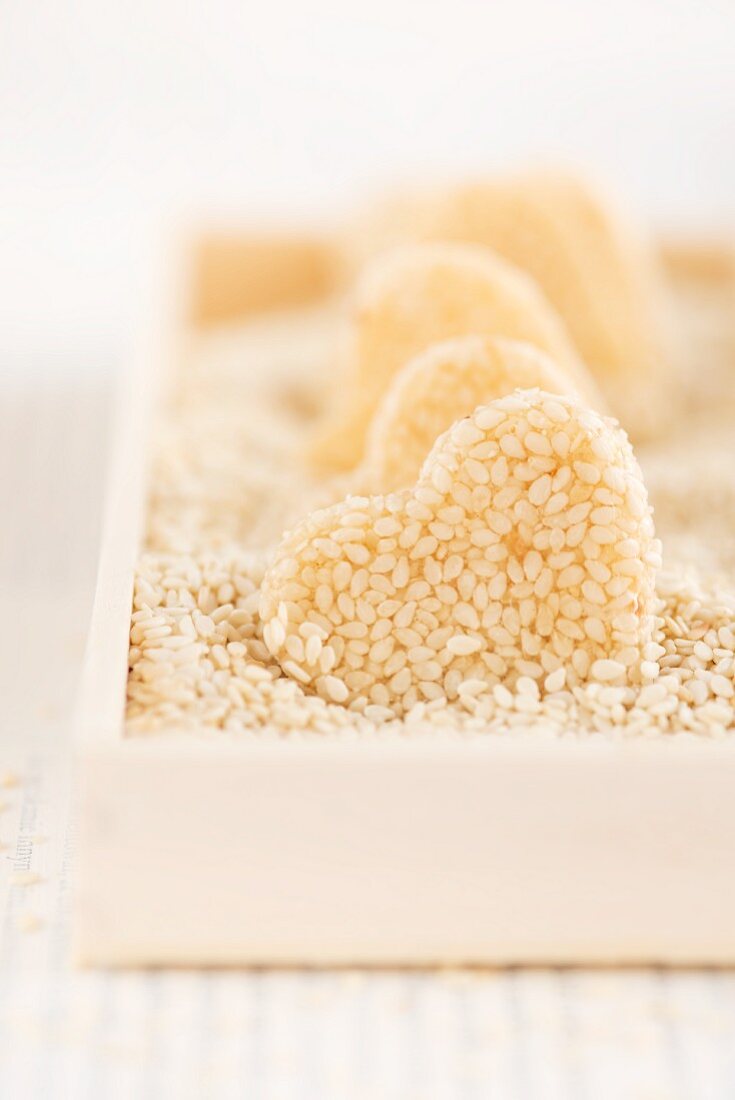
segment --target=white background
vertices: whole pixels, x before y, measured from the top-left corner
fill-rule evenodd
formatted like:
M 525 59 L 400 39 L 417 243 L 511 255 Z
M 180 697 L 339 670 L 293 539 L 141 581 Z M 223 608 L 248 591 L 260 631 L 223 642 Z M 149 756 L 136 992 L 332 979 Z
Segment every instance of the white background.
M 733 223 L 735 187 L 735 5 L 727 0 L 486 0 L 369 0 L 269 0 L 263 2 L 156 0 L 0 0 L 0 366 L 103 365 L 118 353 L 131 324 L 136 288 L 157 228 L 191 212 L 309 212 L 339 209 L 380 182 L 408 176 L 460 174 L 541 159 L 583 164 L 613 183 L 653 225 L 716 228 Z
M 118 973 L 72 971 L 68 963 L 69 856 L 67 746 L 69 713 L 82 656 L 97 546 L 109 387 L 104 369 L 122 357 L 156 227 L 187 212 L 328 212 L 396 175 L 455 174 L 541 157 L 579 162 L 610 178 L 652 224 L 714 228 L 731 221 L 735 191 L 735 0 L 606 0 L 507 0 L 503 3 L 307 0 L 303 3 L 158 0 L 0 0 L 0 587 L 4 629 L 0 631 L 0 943 L 0 1096 L 16 1099 L 279 1097 L 283 1100 L 527 1098 L 601 1100 L 635 1097 L 711 1100 L 734 1096 L 735 977 L 728 971 L 494 971 L 421 973 Z M 37 884 L 13 884 L 10 874 L 27 856 Z M 6 767 L 20 773 L 18 788 L 1 788 Z

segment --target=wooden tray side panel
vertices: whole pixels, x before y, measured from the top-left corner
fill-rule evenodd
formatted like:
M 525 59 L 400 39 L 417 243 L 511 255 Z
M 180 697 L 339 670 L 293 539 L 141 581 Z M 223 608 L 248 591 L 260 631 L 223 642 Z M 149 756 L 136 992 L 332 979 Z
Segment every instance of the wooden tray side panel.
M 342 261 L 335 242 L 326 237 L 298 235 L 276 235 L 243 232 L 238 233 L 212 233 L 201 236 L 193 245 L 191 285 L 188 294 L 188 315 L 193 325 L 201 327 L 241 320 L 274 309 L 305 305 L 327 296 L 335 290 L 342 278 Z
M 118 745 L 123 735 L 131 606 L 135 566 L 143 536 L 153 418 L 173 354 L 173 344 L 180 329 L 181 299 L 178 283 L 167 286 L 151 283 L 146 290 L 146 322 L 117 378 L 114 396 L 106 496 L 96 589 L 74 721 L 74 736 L 78 744 L 106 742 Z
M 534 750 L 526 746 L 378 746 L 367 752 L 353 746 L 233 748 L 130 745 L 121 753 L 92 755 L 84 768 L 84 872 L 78 946 L 82 962 L 111 964 L 191 964 L 674 963 L 735 962 L 735 804 L 733 796 L 733 752 L 639 753 L 627 746 L 595 747 L 561 743 Z

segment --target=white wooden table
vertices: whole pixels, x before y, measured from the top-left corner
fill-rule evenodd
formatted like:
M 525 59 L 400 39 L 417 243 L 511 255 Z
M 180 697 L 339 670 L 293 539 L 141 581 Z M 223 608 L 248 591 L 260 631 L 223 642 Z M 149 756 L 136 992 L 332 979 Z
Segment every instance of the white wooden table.
M 37 373 L 24 380 L 16 374 L 0 384 L 0 779 L 0 1044 L 0 1097 L 4 1099 L 247 1097 L 251 1100 L 442 1100 L 446 1098 L 613 1098 L 721 1100 L 735 1096 L 735 972 L 653 970 L 640 971 L 242 972 L 75 973 L 68 961 L 69 894 L 73 871 L 73 818 L 70 814 L 68 722 L 83 646 L 93 584 L 108 408 L 108 386 L 93 374 L 56 380 Z

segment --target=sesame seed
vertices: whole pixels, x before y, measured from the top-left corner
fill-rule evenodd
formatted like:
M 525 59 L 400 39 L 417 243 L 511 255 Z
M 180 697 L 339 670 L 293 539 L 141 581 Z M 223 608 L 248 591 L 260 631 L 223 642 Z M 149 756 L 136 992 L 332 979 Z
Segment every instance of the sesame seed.
M 494 699 L 500 707 L 511 708 L 514 702 L 514 697 L 510 691 L 503 684 L 495 684 L 492 690 Z
M 732 680 L 728 680 L 724 675 L 714 674 L 710 680 L 710 685 L 714 694 L 719 697 L 730 698 L 735 694 L 735 689 Z
M 618 661 L 610 659 L 599 659 L 592 664 L 592 673 L 595 678 L 603 682 L 618 679 L 624 676 L 626 671 L 625 666 Z
M 342 703 L 347 700 L 349 693 L 345 684 L 339 679 L 332 675 L 326 675 L 323 679 L 324 688 L 326 693 L 330 699 L 337 703 Z
M 480 639 L 465 635 L 456 635 L 447 640 L 446 647 L 449 652 L 461 656 L 465 656 L 479 651 L 482 647 L 482 643 Z
M 544 685 L 546 691 L 550 693 L 556 692 L 563 689 L 566 681 L 566 671 L 564 667 L 560 667 L 552 672 L 545 678 Z

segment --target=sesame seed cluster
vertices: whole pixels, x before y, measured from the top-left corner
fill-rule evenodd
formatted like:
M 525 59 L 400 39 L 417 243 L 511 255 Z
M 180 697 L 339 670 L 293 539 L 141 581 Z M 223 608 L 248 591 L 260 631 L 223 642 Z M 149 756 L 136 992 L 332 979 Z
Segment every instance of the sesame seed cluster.
M 324 390 L 328 386 L 336 328 L 333 307 L 329 304 L 249 323 L 245 340 L 222 333 L 196 338 L 183 352 L 169 400 L 159 414 L 151 471 L 145 546 L 163 552 L 208 552 L 236 547 L 257 549 L 277 541 L 285 526 L 310 502 L 336 499 L 332 488 L 318 485 L 303 470 L 304 437 L 324 403 Z
M 731 412 L 725 407 L 719 420 L 688 417 L 686 425 L 673 433 L 666 446 L 647 448 L 640 453 L 646 482 L 655 499 L 656 526 L 670 555 L 691 561 L 702 570 L 712 573 L 723 572 L 733 576 L 735 571 L 735 438 L 732 428 Z
M 266 523 L 271 503 L 280 490 L 285 496 L 292 488 L 284 474 L 285 459 L 289 448 L 288 426 L 270 417 L 271 432 L 265 439 L 259 436 L 256 425 L 242 424 L 242 412 L 226 408 L 173 410 L 163 417 L 159 426 L 160 436 L 155 458 L 148 512 L 147 542 L 150 547 L 164 551 L 211 550 L 239 543 L 248 546 L 259 527 Z
M 223 554 L 184 555 L 148 552 L 141 558 L 135 585 L 131 635 L 127 722 L 129 734 L 147 735 L 186 731 L 206 736 L 317 738 L 519 735 L 566 737 L 598 735 L 616 739 L 670 736 L 725 737 L 735 724 L 735 589 L 703 583 L 695 571 L 664 567 L 658 580 L 652 641 L 648 645 L 649 664 L 642 685 L 621 686 L 594 681 L 543 692 L 531 677 L 519 677 L 515 691 L 483 679 L 465 680 L 452 704 L 445 697 L 417 702 L 403 718 L 387 718 L 381 707 L 355 702 L 346 707 L 307 693 L 301 683 L 285 675 L 262 641 L 263 625 L 258 615 L 259 590 L 267 558 L 234 550 Z
M 522 676 L 548 690 L 589 679 L 621 684 L 640 680 L 645 647 L 651 639 L 655 572 L 661 560 L 644 484 L 627 437 L 612 423 L 568 398 L 538 390 L 517 390 L 460 420 L 436 442 L 413 489 L 373 498 L 353 497 L 306 518 L 279 546 L 262 584 L 260 608 L 264 641 L 286 674 L 333 702 L 350 703 L 360 699 L 392 715 L 405 715 L 418 700 L 456 699 L 465 680 L 480 680 L 513 688 Z

